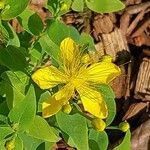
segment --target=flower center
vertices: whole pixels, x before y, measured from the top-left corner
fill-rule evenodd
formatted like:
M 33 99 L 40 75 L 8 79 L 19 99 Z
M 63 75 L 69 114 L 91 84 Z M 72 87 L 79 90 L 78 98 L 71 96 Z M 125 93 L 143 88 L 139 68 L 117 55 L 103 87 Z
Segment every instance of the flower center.
M 83 83 L 84 85 L 85 80 L 80 78 L 74 78 L 76 79 L 72 79 L 70 82 L 74 85 L 73 86 L 76 88 L 82 85 Z
M 80 71 L 79 70 L 78 74 L 70 75 L 72 76 L 68 77 L 68 82 L 69 82 L 76 88 L 82 85 L 86 82 L 87 79 L 85 74 Z

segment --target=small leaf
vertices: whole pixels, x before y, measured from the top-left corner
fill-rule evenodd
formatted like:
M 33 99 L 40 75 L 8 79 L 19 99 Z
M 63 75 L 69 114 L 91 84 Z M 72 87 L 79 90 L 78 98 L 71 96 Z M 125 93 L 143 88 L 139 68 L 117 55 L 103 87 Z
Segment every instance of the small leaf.
M 14 106 L 14 107 L 10 112 L 8 116 L 9 116 L 11 122 L 14 124 L 18 125 L 18 130 L 20 131 L 24 131 L 28 129 L 32 123 L 34 119 L 36 111 L 36 99 L 34 89 L 35 88 L 31 85 L 25 98 L 21 102 Z
M 3 87 L 5 90 L 6 95 L 6 99 L 8 106 L 10 109 L 19 102 L 23 99 L 25 98 L 25 94 L 26 86 L 27 86 L 29 81 L 29 77 L 24 73 L 19 71 L 17 72 L 7 71 L 2 74 L 2 78 L 5 84 Z
M 93 129 L 91 129 L 89 133 L 89 146 L 91 149 L 92 150 L 107 150 L 108 144 L 108 137 L 105 131 L 101 132 L 99 132 Z
M 84 33 L 82 33 L 80 39 L 80 44 L 83 45 L 87 46 L 89 51 L 95 51 L 96 50 L 95 47 L 94 41 L 92 37 L 88 34 Z
M 28 27 L 32 34 L 37 35 L 39 35 L 42 31 L 44 26 L 43 25 L 41 18 L 35 13 L 31 16 L 30 17 L 28 21 Z
M 131 133 L 129 129 L 126 133 L 126 134 L 121 144 L 113 149 L 114 150 L 131 150 L 131 141 L 130 143 L 131 137 Z
M 20 0 L 5 0 L 5 5 L 6 5 L 5 9 L 3 9 L 1 16 L 2 20 L 9 20 L 17 16 L 24 11 L 24 10 L 27 6 L 29 2 L 29 0 L 22 0 L 24 1 Z
M 2 34 L 3 32 L 7 41 L 7 47 L 9 45 L 13 45 L 19 47 L 20 46 L 20 42 L 18 37 L 12 26 L 10 25 L 11 24 L 5 21 L 2 21 L 0 26 L 2 26 Z
M 49 26 L 48 31 L 48 35 L 53 42 L 57 45 L 59 46 L 61 42 L 64 38 L 71 37 L 74 41 L 78 42 L 80 37 L 78 32 L 74 27 L 68 26 L 59 21 L 52 21 L 50 25 Z
M 44 51 L 49 55 L 51 56 L 53 65 L 56 65 L 56 67 L 59 63 L 59 46 L 54 43 L 47 34 L 44 34 L 39 40 L 39 42 L 42 48 L 42 51 Z
M 14 145 L 15 145 L 14 149 L 12 150 L 23 150 L 23 142 L 21 138 L 17 136 L 15 139 Z
M 6 150 L 5 146 L 6 140 L 2 140 L 1 142 L 0 140 L 0 150 Z
M 8 124 L 8 118 L 0 113 L 0 125 L 3 124 Z M 0 103 L 0 105 L 1 105 L 1 104 Z
M 9 46 L 6 48 L 0 47 L 0 64 L 5 66 L 14 71 L 20 70 L 25 71 L 25 69 L 27 66 L 27 64 L 25 56 L 23 52 L 24 52 L 24 48 L 20 48 L 13 46 Z
M 24 148 L 26 150 L 36 150 L 37 148 L 43 141 L 32 137 L 28 135 L 26 134 L 28 133 L 24 133 L 20 134 L 19 132 L 18 136 L 22 139 Z
M 35 138 L 40 139 L 44 141 L 53 142 L 57 142 L 58 140 L 58 138 L 54 132 L 54 129 L 50 127 L 48 123 L 47 124 L 46 120 L 39 116 L 36 116 L 34 119 L 34 121 L 29 129 L 29 135 Z
M 19 22 L 23 28 L 25 30 L 29 33 L 32 34 L 32 33 L 29 28 L 29 19 L 34 13 L 35 12 L 31 10 L 27 7 L 17 18 Z
M 12 128 L 10 127 L 0 127 L 0 141 L 1 141 L 7 136 L 13 133 L 14 132 Z
M 51 0 L 49 1 L 48 1 L 47 5 L 47 9 L 51 12 L 54 17 L 56 13 L 57 13 L 59 5 L 59 0 Z
M 78 114 L 71 115 L 67 115 L 61 112 L 60 112 L 56 115 L 56 119 L 60 129 L 64 132 L 70 136 L 73 141 L 75 145 L 78 150 L 86 150 L 90 149 L 88 147 L 88 131 L 86 121 L 86 119 L 82 116 Z
M 106 13 L 115 12 L 120 10 L 124 8 L 126 6 L 119 0 L 85 0 L 86 2 L 87 7 L 92 10 L 99 13 Z
M 0 20 L 0 27 L 1 31 L 0 29 L 1 35 L 1 40 L 5 43 L 7 44 L 8 38 L 9 38 L 9 34 L 4 25 L 3 26 L 3 22 L 4 21 Z
M 0 114 L 4 115 L 8 115 L 9 111 L 9 110 L 6 100 L 4 101 L 0 104 Z M 3 86 L 3 88 L 4 88 L 4 87 Z
M 84 0 L 73 0 L 73 2 L 71 8 L 75 11 L 79 12 L 83 12 L 84 6 Z
M 99 87 L 99 89 L 103 96 L 108 108 L 108 116 L 106 120 L 106 122 L 107 126 L 111 124 L 114 119 L 114 118 L 116 114 L 116 110 L 115 97 L 114 93 L 110 86 L 105 84 L 101 84 Z

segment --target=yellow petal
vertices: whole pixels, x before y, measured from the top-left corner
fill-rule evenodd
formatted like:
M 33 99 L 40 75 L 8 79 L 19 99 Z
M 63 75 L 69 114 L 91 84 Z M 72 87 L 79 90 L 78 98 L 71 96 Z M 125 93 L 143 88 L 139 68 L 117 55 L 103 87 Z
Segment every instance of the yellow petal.
M 62 107 L 62 106 L 66 104 L 73 94 L 74 91 L 73 86 L 72 88 L 69 84 L 65 86 L 52 96 L 47 100 L 48 101 L 43 102 L 42 107 L 42 113 L 44 118 L 50 117 L 51 116 L 57 113 Z
M 60 48 L 62 56 L 63 59 L 70 62 L 74 59 L 74 55 L 75 55 L 78 48 L 77 47 L 76 43 L 70 38 L 66 38 L 61 42 L 60 47 Z
M 97 83 L 108 83 L 112 81 L 114 79 L 119 75 L 121 74 L 121 71 L 119 67 L 112 63 L 106 62 L 101 62 L 93 64 L 91 66 L 87 68 L 87 72 L 88 80 L 86 80 L 92 82 Z
M 68 72 L 68 70 L 72 70 L 70 71 L 77 69 L 80 63 L 80 55 L 79 48 L 76 44 L 72 39 L 68 37 L 69 38 L 66 38 L 61 42 L 60 47 L 61 53 L 61 57 L 63 61 L 64 69 L 67 69 L 64 71 Z M 70 72 L 69 73 L 70 75 Z
M 72 84 L 69 83 L 66 85 L 58 91 L 55 95 L 55 99 L 58 101 L 62 99 L 66 99 L 69 100 L 74 93 L 74 88 Z
M 48 89 L 53 87 L 59 84 L 60 83 L 65 83 L 65 75 L 59 71 L 56 67 L 52 66 L 48 66 L 43 68 L 42 68 L 36 71 L 32 76 L 33 81 L 42 89 Z
M 54 98 L 56 97 L 51 96 L 53 97 L 50 97 L 47 101 L 43 102 L 42 107 L 42 116 L 45 118 L 49 117 L 55 114 L 61 109 L 65 102 L 66 101 L 60 100 L 62 101 L 58 101 Z
M 99 131 L 104 131 L 105 127 L 106 129 L 106 124 L 102 119 L 96 118 L 91 121 L 93 122 L 91 122 L 94 128 Z
M 96 117 L 99 118 L 103 119 L 107 117 L 108 113 L 107 107 L 105 103 L 101 94 L 97 91 L 91 88 L 86 86 L 87 85 L 84 85 L 78 88 L 77 89 L 78 92 L 80 96 L 85 112 L 86 111 L 90 113 Z

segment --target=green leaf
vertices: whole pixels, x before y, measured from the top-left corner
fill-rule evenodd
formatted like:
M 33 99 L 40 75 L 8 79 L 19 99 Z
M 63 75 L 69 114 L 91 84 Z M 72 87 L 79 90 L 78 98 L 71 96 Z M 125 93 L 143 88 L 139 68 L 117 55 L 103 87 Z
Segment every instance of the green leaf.
M 12 150 L 23 150 L 23 141 L 22 140 L 18 135 L 15 139 L 14 145 L 15 145 L 14 149 Z
M 5 86 L 2 87 L 5 88 L 6 97 L 7 103 L 10 109 L 11 108 L 14 106 L 23 99 L 25 98 L 25 94 L 26 86 L 28 85 L 29 81 L 29 77 L 24 73 L 19 71 L 17 72 L 16 72 L 7 71 L 2 74 L 2 79 L 4 80 Z
M 9 39 L 9 34 L 5 27 L 2 23 L 2 20 L 0 20 L 0 35 L 1 41 L 4 41 L 2 42 L 7 43 L 8 37 Z
M 7 115 L 8 115 L 9 111 L 9 110 L 6 100 L 4 101 L 0 104 L 0 114 Z M 3 86 L 3 88 L 4 88 L 4 87 Z
M 49 0 L 47 4 L 47 8 L 52 14 L 52 16 L 55 16 L 56 12 L 57 13 L 59 5 L 59 0 L 50 0 L 50 2 Z
M 73 2 L 71 8 L 75 11 L 79 12 L 83 12 L 84 6 L 84 0 L 73 0 Z
M 57 66 L 59 63 L 59 46 L 54 43 L 47 34 L 44 34 L 39 40 L 39 42 L 42 48 L 42 51 L 44 51 L 49 55 L 50 55 L 52 59 L 52 63 Z
M 0 94 L 3 98 L 5 95 L 5 90 L 4 85 L 5 87 L 5 83 L 6 82 L 2 81 L 0 83 Z
M 57 45 L 59 46 L 62 40 L 68 37 L 71 37 L 74 41 L 78 42 L 80 37 L 80 36 L 78 32 L 74 27 L 68 26 L 61 22 L 57 20 L 53 21 L 52 21 L 48 28 L 48 35 L 53 42 Z
M 14 71 L 20 70 L 24 71 L 27 66 L 27 62 L 25 57 L 23 53 L 24 51 L 24 49 L 22 48 L 18 48 L 14 46 L 8 46 L 8 47 L 4 49 L 3 47 L 0 47 L 0 64 L 5 66 Z
M 10 112 L 8 116 L 9 116 L 11 122 L 14 124 L 18 125 L 18 130 L 23 132 L 24 131 L 28 129 L 31 125 L 34 119 L 36 111 L 36 99 L 34 89 L 35 88 L 31 85 L 25 98 L 21 102 L 14 106 L 14 107 Z
M 31 16 L 30 17 L 28 21 L 28 27 L 32 34 L 36 35 L 40 35 L 38 34 L 42 33 L 42 31 L 44 27 L 43 23 L 40 17 L 35 13 Z
M 3 124 L 8 124 L 8 118 L 0 113 L 0 125 Z
M 10 127 L 0 127 L 0 141 L 1 141 L 7 136 L 13 133 L 14 132 L 12 128 Z
M 45 150 L 52 150 L 52 149 L 56 143 L 46 142 L 45 143 Z
M 43 141 L 32 137 L 27 134 L 28 133 L 24 133 L 20 134 L 19 132 L 18 136 L 22 139 L 24 147 L 25 150 L 36 150 L 37 148 Z
M 17 18 L 19 22 L 25 31 L 26 30 L 28 33 L 32 34 L 32 33 L 29 28 L 29 19 L 34 13 L 35 12 L 31 10 L 27 7 Z
M 82 116 L 78 114 L 70 115 L 65 114 L 61 112 L 60 112 L 56 115 L 56 119 L 60 129 L 64 132 L 70 136 L 73 141 L 75 145 L 78 150 L 86 150 L 90 149 L 88 147 L 88 131 L 86 121 L 86 119 Z
M 5 0 L 6 7 L 5 8 L 2 12 L 1 16 L 2 20 L 9 20 L 17 16 L 24 11 L 24 10 L 27 6 L 30 0 L 22 0 L 24 1 L 20 0 Z
M 1 142 L 0 140 L 0 150 L 6 150 L 5 146 L 6 140 L 2 140 Z
M 131 138 L 131 133 L 129 129 L 126 133 L 126 134 L 121 144 L 113 149 L 114 150 L 131 150 L 131 140 L 130 142 Z
M 126 7 L 125 6 L 120 0 L 85 0 L 86 2 L 87 7 L 92 10 L 99 13 L 106 13 L 115 12 L 120 10 Z
M 54 132 L 54 129 L 51 127 L 49 125 L 46 121 L 46 120 L 39 116 L 36 116 L 34 119 L 34 121 L 29 129 L 29 135 L 35 138 L 40 139 L 44 141 L 53 142 L 57 142 L 58 140 L 58 138 Z
M 33 64 L 34 65 L 40 62 L 42 62 L 43 57 L 44 53 L 44 51 L 41 46 L 39 42 L 38 43 L 37 42 L 31 50 L 30 48 L 30 55 L 31 61 Z
M 109 85 L 103 84 L 102 83 L 99 87 L 99 89 L 103 96 L 108 108 L 108 116 L 106 120 L 106 122 L 107 126 L 111 124 L 114 119 L 114 118 L 116 114 L 116 108 L 115 99 L 115 95 L 112 89 Z
M 105 131 L 101 132 L 99 132 L 93 129 L 91 129 L 89 133 L 89 146 L 91 150 L 107 150 L 108 144 L 108 137 Z
M 94 41 L 92 37 L 88 34 L 84 33 L 82 33 L 80 39 L 80 44 L 86 46 L 87 46 L 88 50 L 91 51 L 96 51 Z
M 51 91 L 45 91 L 44 93 L 40 94 L 40 97 L 38 103 L 38 108 L 37 112 L 42 112 L 42 103 L 52 95 L 50 92 Z
M 19 47 L 20 46 L 20 42 L 18 37 L 12 26 L 10 25 L 11 24 L 5 21 L 2 21 L 0 26 L 2 27 L 2 35 L 3 33 L 7 41 L 7 47 L 9 45 L 13 45 Z

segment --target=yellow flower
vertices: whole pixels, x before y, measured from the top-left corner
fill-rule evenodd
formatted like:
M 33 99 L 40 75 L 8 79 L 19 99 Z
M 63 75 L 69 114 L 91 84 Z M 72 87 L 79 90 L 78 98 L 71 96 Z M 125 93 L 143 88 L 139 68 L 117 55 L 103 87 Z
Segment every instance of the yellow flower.
M 70 38 L 66 38 L 61 42 L 60 47 L 60 54 L 62 65 L 58 68 L 51 66 L 44 67 L 36 71 L 32 76 L 33 81 L 37 84 L 38 84 L 41 89 L 48 89 L 53 87 L 57 85 L 62 85 L 63 87 L 56 93 L 50 97 L 47 101 L 43 102 L 42 107 L 42 109 L 43 117 L 47 117 L 51 116 L 55 114 L 61 109 L 63 105 L 67 104 L 70 99 L 74 97 L 76 91 L 79 95 L 85 111 L 89 112 L 89 113 L 98 118 L 99 118 L 103 119 L 107 117 L 108 113 L 107 107 L 105 102 L 101 93 L 97 91 L 96 86 L 97 85 L 102 83 L 106 83 L 106 84 L 113 80 L 113 79 L 121 73 L 120 68 L 118 67 L 114 64 L 110 62 L 104 60 L 104 61 L 92 64 L 86 63 L 86 64 L 82 62 L 82 59 L 83 55 L 79 50 L 79 48 L 77 44 Z

